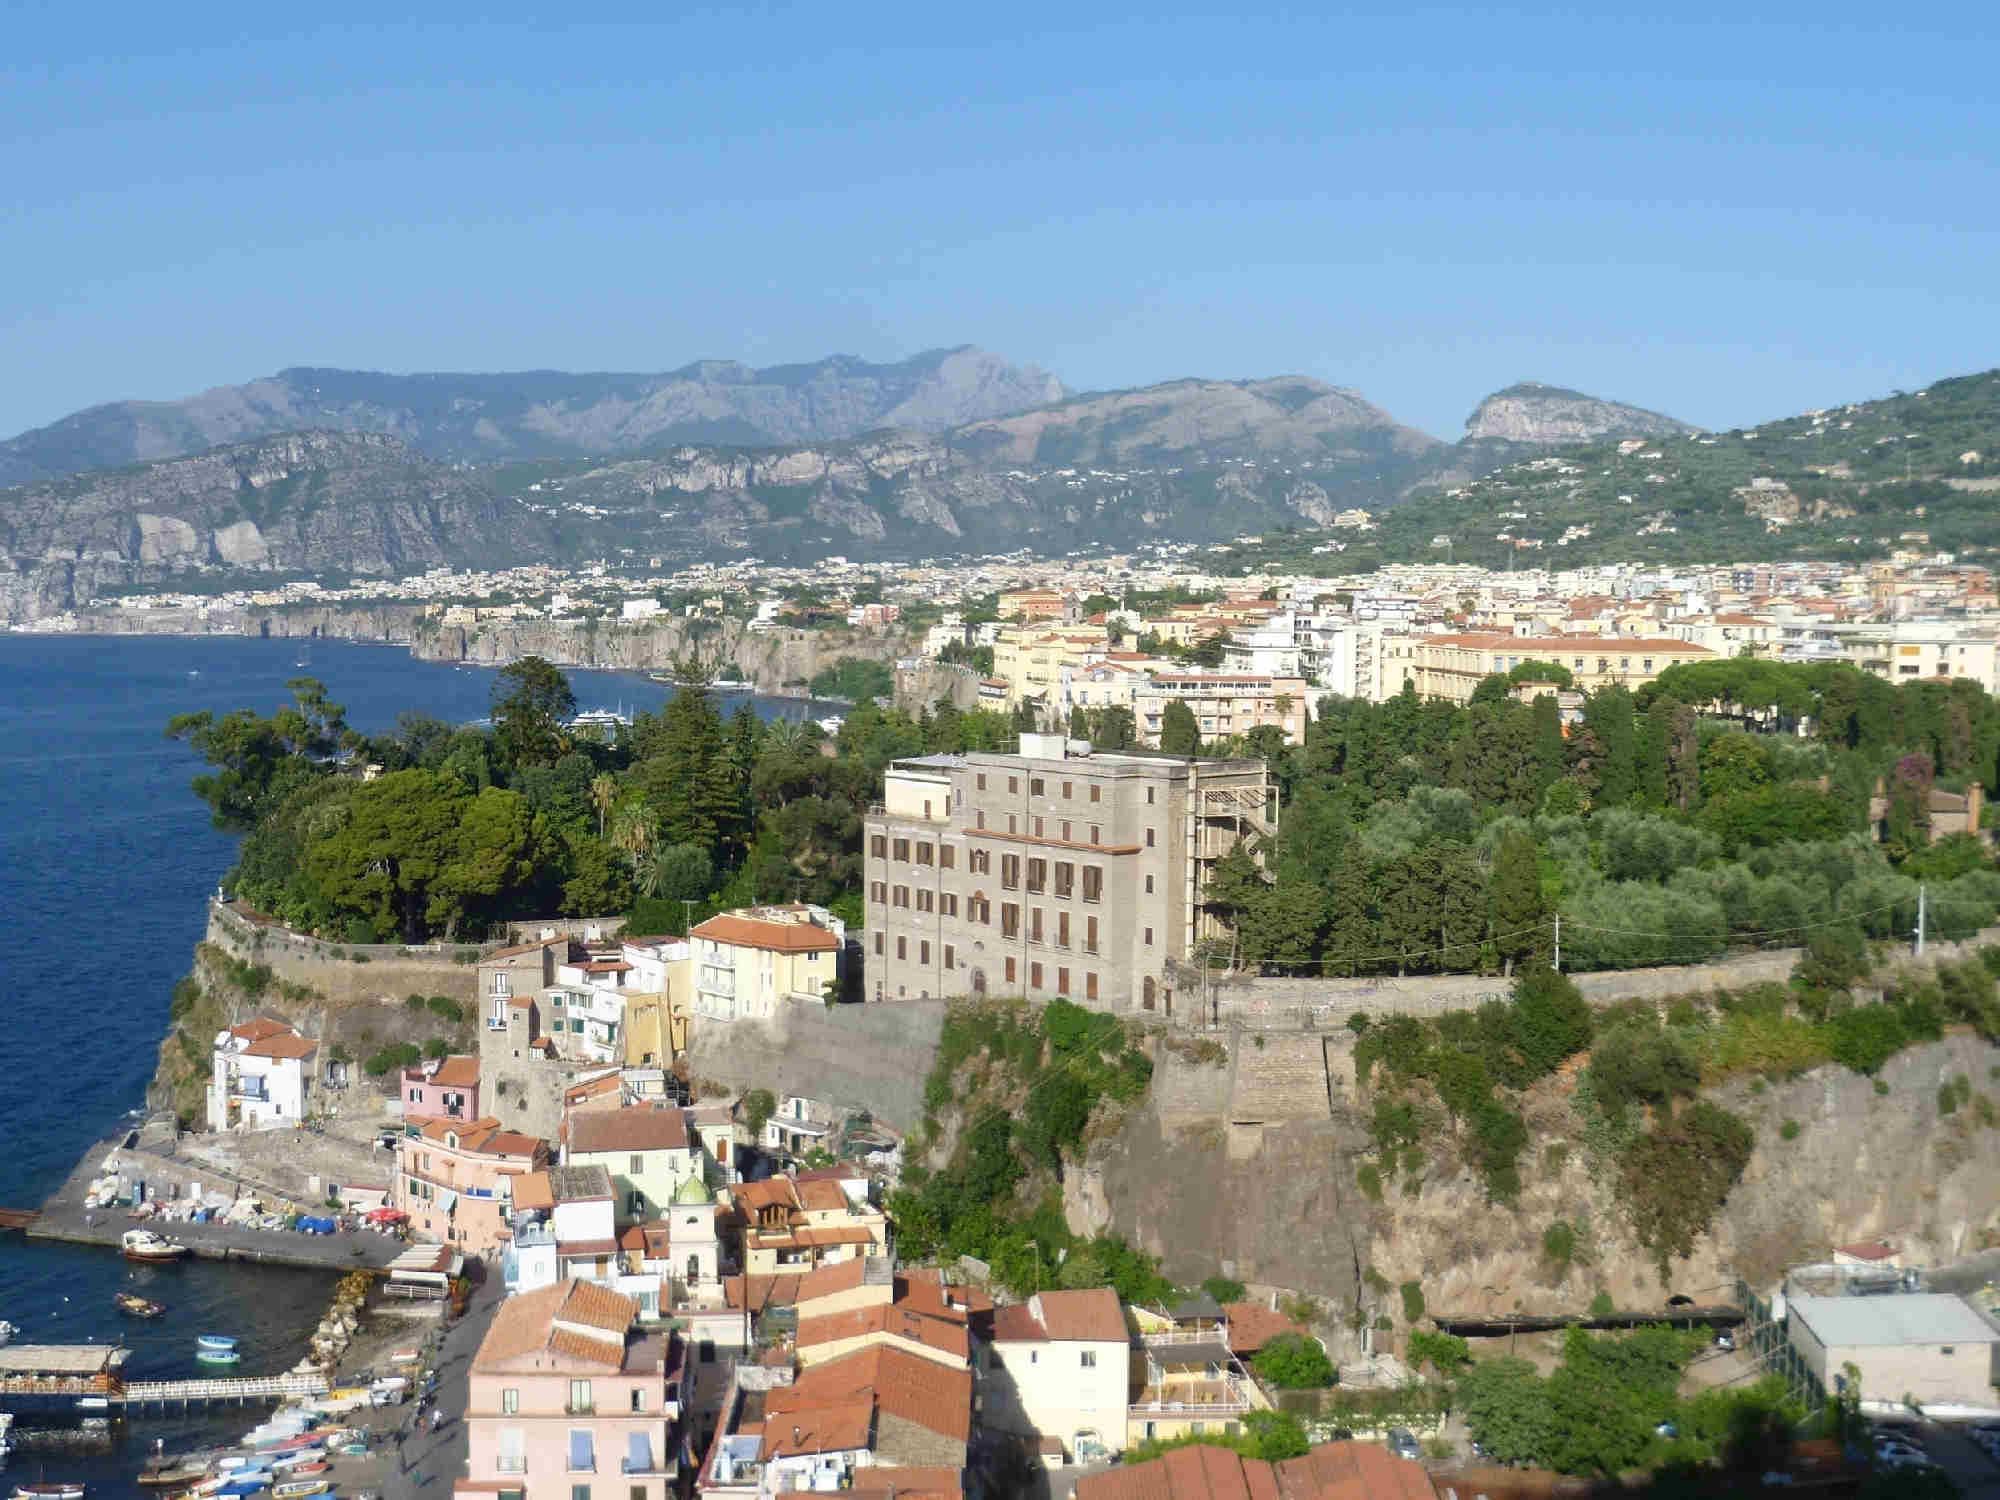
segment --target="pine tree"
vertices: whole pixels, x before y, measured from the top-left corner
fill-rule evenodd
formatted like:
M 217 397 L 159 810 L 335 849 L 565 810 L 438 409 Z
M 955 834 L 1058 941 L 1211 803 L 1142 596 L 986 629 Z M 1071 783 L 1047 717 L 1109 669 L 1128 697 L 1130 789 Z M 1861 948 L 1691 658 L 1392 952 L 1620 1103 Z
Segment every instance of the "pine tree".
M 1184 700 L 1176 699 L 1167 704 L 1162 714 L 1159 747 L 1162 754 L 1180 756 L 1200 756 L 1201 742 L 1198 724 L 1192 709 Z
M 1541 890 L 1538 851 L 1534 840 L 1525 833 L 1513 832 L 1503 836 L 1495 852 L 1489 891 L 1489 900 L 1493 939 L 1510 975 L 1519 964 L 1544 951 L 1549 941 L 1544 925 L 1548 914 Z
M 1659 808 L 1668 806 L 1668 749 L 1672 716 L 1679 706 L 1674 699 L 1662 697 L 1655 700 L 1647 712 L 1637 743 L 1635 800 L 1642 805 Z
M 1620 806 L 1634 799 L 1639 778 L 1639 749 L 1632 696 L 1622 685 L 1612 684 L 1592 694 L 1585 707 L 1585 722 L 1595 735 L 1602 752 L 1596 768 L 1598 784 L 1594 800 L 1597 806 Z

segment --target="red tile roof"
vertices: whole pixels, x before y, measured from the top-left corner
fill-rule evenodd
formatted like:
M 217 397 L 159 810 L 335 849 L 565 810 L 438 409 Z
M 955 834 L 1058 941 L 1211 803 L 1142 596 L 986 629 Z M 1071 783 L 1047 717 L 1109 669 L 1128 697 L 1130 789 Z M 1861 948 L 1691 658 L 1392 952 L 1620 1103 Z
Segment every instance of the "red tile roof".
M 969 1435 L 972 1380 L 970 1369 L 953 1370 L 923 1356 L 881 1345 L 804 1369 L 789 1390 L 775 1387 L 766 1397 L 767 1428 L 778 1422 L 778 1412 L 836 1401 L 870 1391 L 879 1410 L 963 1443 Z
M 1225 1304 L 1223 1310 L 1227 1320 L 1229 1344 L 1232 1351 L 1240 1356 L 1252 1355 L 1273 1339 L 1285 1333 L 1308 1334 L 1309 1330 L 1261 1303 L 1242 1301 Z
M 789 953 L 838 951 L 839 945 L 831 932 L 808 922 L 775 922 L 724 914 L 712 918 L 693 928 L 692 936 L 730 945 Z
M 795 1342 L 800 1350 L 867 1337 L 877 1333 L 919 1344 L 962 1361 L 969 1358 L 969 1345 L 965 1324 L 927 1315 L 913 1308 L 879 1304 L 814 1316 L 800 1317 Z
M 689 1143 L 684 1116 L 678 1107 L 662 1108 L 645 1103 L 618 1109 L 577 1114 L 569 1123 L 571 1153 L 638 1152 L 653 1150 L 686 1149 Z
M 1117 1293 L 1108 1287 L 1084 1290 L 1046 1291 L 1038 1294 L 1033 1300 L 1039 1307 L 1042 1323 L 1049 1339 L 1060 1341 L 1128 1341 L 1129 1333 Z
M 1422 1465 L 1395 1457 L 1375 1443 L 1347 1441 L 1318 1445 L 1305 1456 L 1276 1464 L 1241 1457 L 1229 1450 L 1207 1445 L 1179 1449 L 1153 1460 L 1082 1477 L 1074 1488 L 1075 1500 L 1436 1500 L 1437 1490 Z

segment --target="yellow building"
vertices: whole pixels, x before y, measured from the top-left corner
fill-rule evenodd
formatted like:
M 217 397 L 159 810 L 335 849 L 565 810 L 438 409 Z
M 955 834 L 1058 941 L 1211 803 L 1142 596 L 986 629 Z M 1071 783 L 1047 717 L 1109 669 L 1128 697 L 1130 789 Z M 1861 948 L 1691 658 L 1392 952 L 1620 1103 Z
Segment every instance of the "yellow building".
M 695 1014 L 711 1020 L 771 1019 L 783 998 L 823 1001 L 827 985 L 837 979 L 839 958 L 845 941 L 845 926 L 822 907 L 795 905 L 757 907 L 721 914 L 693 928 L 693 1004 Z
M 1409 642 L 1409 654 L 1401 663 L 1403 680 L 1411 681 L 1420 695 L 1467 703 L 1481 679 L 1527 661 L 1550 661 L 1570 670 L 1576 690 L 1587 692 L 1615 683 L 1635 691 L 1674 665 L 1714 659 L 1716 654 L 1705 647 L 1681 640 L 1592 636 L 1517 636 L 1479 632 L 1422 637 Z

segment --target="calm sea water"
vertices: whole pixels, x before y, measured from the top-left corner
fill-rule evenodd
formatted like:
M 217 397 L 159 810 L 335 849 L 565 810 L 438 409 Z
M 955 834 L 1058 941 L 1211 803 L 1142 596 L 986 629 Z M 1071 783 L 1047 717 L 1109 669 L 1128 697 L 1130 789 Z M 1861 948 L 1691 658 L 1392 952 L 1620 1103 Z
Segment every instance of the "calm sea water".
M 34 1207 L 60 1184 L 88 1145 L 109 1135 L 142 1100 L 166 1026 L 170 987 L 188 968 L 205 922 L 205 900 L 233 859 L 233 837 L 216 832 L 187 785 L 200 766 L 186 746 L 161 734 L 171 714 L 195 709 L 271 711 L 288 699 L 286 680 L 307 673 L 321 679 L 358 729 L 383 730 L 407 707 L 458 723 L 486 716 L 494 670 L 419 663 L 399 648 L 314 642 L 304 666 L 297 641 L 0 636 L 0 983 L 0 1207 Z M 196 1334 L 224 1330 L 243 1338 L 242 1374 L 282 1370 L 297 1360 L 331 1293 L 331 1278 L 314 1273 L 198 1262 L 167 1268 L 132 1267 L 107 1250 L 27 1243 L 17 1234 L 0 1234 L 0 1317 L 21 1326 L 18 1342 L 127 1342 L 133 1377 L 193 1377 Z M 220 1416 L 131 1422 L 116 1453 L 93 1456 L 64 1451 L 17 1453 L 5 1481 L 84 1477 L 94 1496 L 143 1493 L 131 1478 L 157 1436 L 171 1449 L 244 1431 L 262 1410 Z M 572 673 L 581 708 L 657 708 L 669 690 L 636 674 Z M 127 1286 L 170 1308 L 152 1323 L 121 1318 L 110 1295 Z M 755 700 L 764 716 L 802 711 L 797 700 Z

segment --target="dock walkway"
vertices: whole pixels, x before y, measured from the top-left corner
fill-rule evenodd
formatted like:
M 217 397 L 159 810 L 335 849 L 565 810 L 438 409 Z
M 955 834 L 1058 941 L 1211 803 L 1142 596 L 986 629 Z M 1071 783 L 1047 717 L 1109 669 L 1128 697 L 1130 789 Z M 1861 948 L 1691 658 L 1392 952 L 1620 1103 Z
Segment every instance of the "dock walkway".
M 275 1376 L 225 1378 L 205 1378 L 171 1381 L 132 1381 L 125 1385 L 121 1396 L 112 1398 L 130 1404 L 162 1404 L 238 1400 L 309 1398 L 326 1394 L 330 1387 L 325 1376 L 317 1372 L 293 1372 Z

